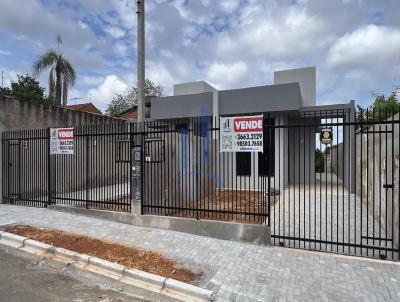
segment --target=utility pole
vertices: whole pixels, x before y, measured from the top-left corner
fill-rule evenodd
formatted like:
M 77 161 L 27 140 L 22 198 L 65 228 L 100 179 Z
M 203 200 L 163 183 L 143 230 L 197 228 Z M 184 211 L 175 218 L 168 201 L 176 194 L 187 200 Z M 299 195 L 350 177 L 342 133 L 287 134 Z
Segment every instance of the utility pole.
M 1 74 L 1 88 L 4 88 L 4 72 L 2 69 Z
M 137 28 L 137 73 L 138 97 L 138 122 L 143 122 L 145 117 L 145 94 L 144 90 L 145 84 L 145 4 L 145 0 L 136 0 L 137 8 L 137 13 L 138 17 Z

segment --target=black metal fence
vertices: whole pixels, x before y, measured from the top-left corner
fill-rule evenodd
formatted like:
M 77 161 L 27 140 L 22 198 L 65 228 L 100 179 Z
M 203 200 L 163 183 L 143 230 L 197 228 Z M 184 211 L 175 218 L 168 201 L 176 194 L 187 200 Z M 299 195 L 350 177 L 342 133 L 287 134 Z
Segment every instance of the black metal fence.
M 275 133 L 275 175 L 270 186 L 279 192 L 279 196 L 271 205 L 271 230 L 273 243 L 278 245 L 347 254 L 394 259 L 399 259 L 399 245 L 400 241 L 399 224 L 400 213 L 399 192 L 400 183 L 399 172 L 399 115 L 388 112 L 369 112 L 357 117 L 351 109 L 340 110 L 304 111 L 292 116 L 276 117 L 273 128 Z M 332 136 L 325 141 L 322 136 L 325 130 Z
M 2 157 L 3 169 L 2 173 L 3 201 L 7 203 L 34 206 L 45 206 L 53 204 L 79 206 L 89 208 L 104 209 L 130 212 L 131 208 L 130 185 L 130 154 L 131 132 L 129 124 L 123 123 L 74 127 L 74 155 L 50 155 L 49 129 L 16 131 L 2 133 Z
M 143 193 L 142 210 L 144 214 L 155 214 L 217 220 L 232 221 L 248 223 L 269 224 L 268 220 L 270 203 L 268 197 L 269 191 L 267 190 L 269 177 L 264 177 L 250 172 L 255 170 L 254 166 L 240 174 L 240 170 L 257 154 L 243 153 L 243 158 L 239 159 L 234 153 L 220 153 L 220 126 L 218 118 L 204 117 L 193 118 L 146 122 L 144 132 L 144 156 Z M 271 139 L 266 138 L 268 145 Z
M 348 254 L 394 259 L 399 259 L 400 239 L 399 115 L 397 109 L 392 112 L 373 111 L 359 112 L 357 118 L 351 106 L 340 109 L 317 111 L 313 110 L 287 113 L 264 113 L 263 134 L 263 152 L 220 152 L 220 118 L 202 117 L 145 122 L 142 128 L 126 124 L 75 127 L 74 155 L 49 155 L 49 129 L 2 133 L 2 173 L 3 201 L 8 203 L 41 206 L 56 204 L 122 211 L 131 211 L 131 201 L 135 199 L 131 191 L 133 162 L 130 154 L 134 148 L 141 147 L 139 182 L 142 214 L 152 214 L 270 225 L 273 243 L 279 245 Z

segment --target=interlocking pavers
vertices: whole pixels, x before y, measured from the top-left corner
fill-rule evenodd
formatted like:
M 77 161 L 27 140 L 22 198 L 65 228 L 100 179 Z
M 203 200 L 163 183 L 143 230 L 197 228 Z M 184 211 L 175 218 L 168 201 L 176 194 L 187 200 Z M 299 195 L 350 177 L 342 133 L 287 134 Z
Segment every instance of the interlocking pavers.
M 252 302 L 271 301 L 400 301 L 400 265 L 389 262 L 379 262 L 329 254 L 317 253 L 272 246 L 265 247 L 242 243 L 225 241 L 165 230 L 138 227 L 99 219 L 42 209 L 0 205 L 0 224 L 18 223 L 57 229 L 109 240 L 145 249 L 157 251 L 189 267 L 204 270 L 206 276 L 200 285 L 217 291 L 217 301 L 248 301 Z

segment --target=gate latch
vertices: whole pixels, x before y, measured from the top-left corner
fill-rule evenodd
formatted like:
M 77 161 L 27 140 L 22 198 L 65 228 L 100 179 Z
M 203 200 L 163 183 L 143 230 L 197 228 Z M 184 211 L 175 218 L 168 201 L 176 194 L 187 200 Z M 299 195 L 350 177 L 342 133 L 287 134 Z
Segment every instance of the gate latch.
M 394 187 L 394 185 L 392 184 L 384 184 L 383 187 L 385 189 L 393 189 Z

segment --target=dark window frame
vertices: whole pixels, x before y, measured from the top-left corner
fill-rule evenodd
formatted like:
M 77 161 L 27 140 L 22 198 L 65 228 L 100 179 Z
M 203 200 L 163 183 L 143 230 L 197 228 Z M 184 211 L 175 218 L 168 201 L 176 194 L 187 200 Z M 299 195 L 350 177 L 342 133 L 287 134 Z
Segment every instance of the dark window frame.
M 258 152 L 258 175 L 261 177 L 275 177 L 275 128 L 271 127 L 275 124 L 275 120 L 273 118 L 267 119 L 269 118 L 264 118 L 263 123 L 263 146 L 264 152 Z M 271 162 L 271 167 L 270 165 Z M 271 170 L 271 175 L 270 173 Z
M 236 176 L 251 176 L 251 166 L 252 162 L 251 157 L 252 153 L 250 152 L 237 152 L 235 153 L 236 157 Z

